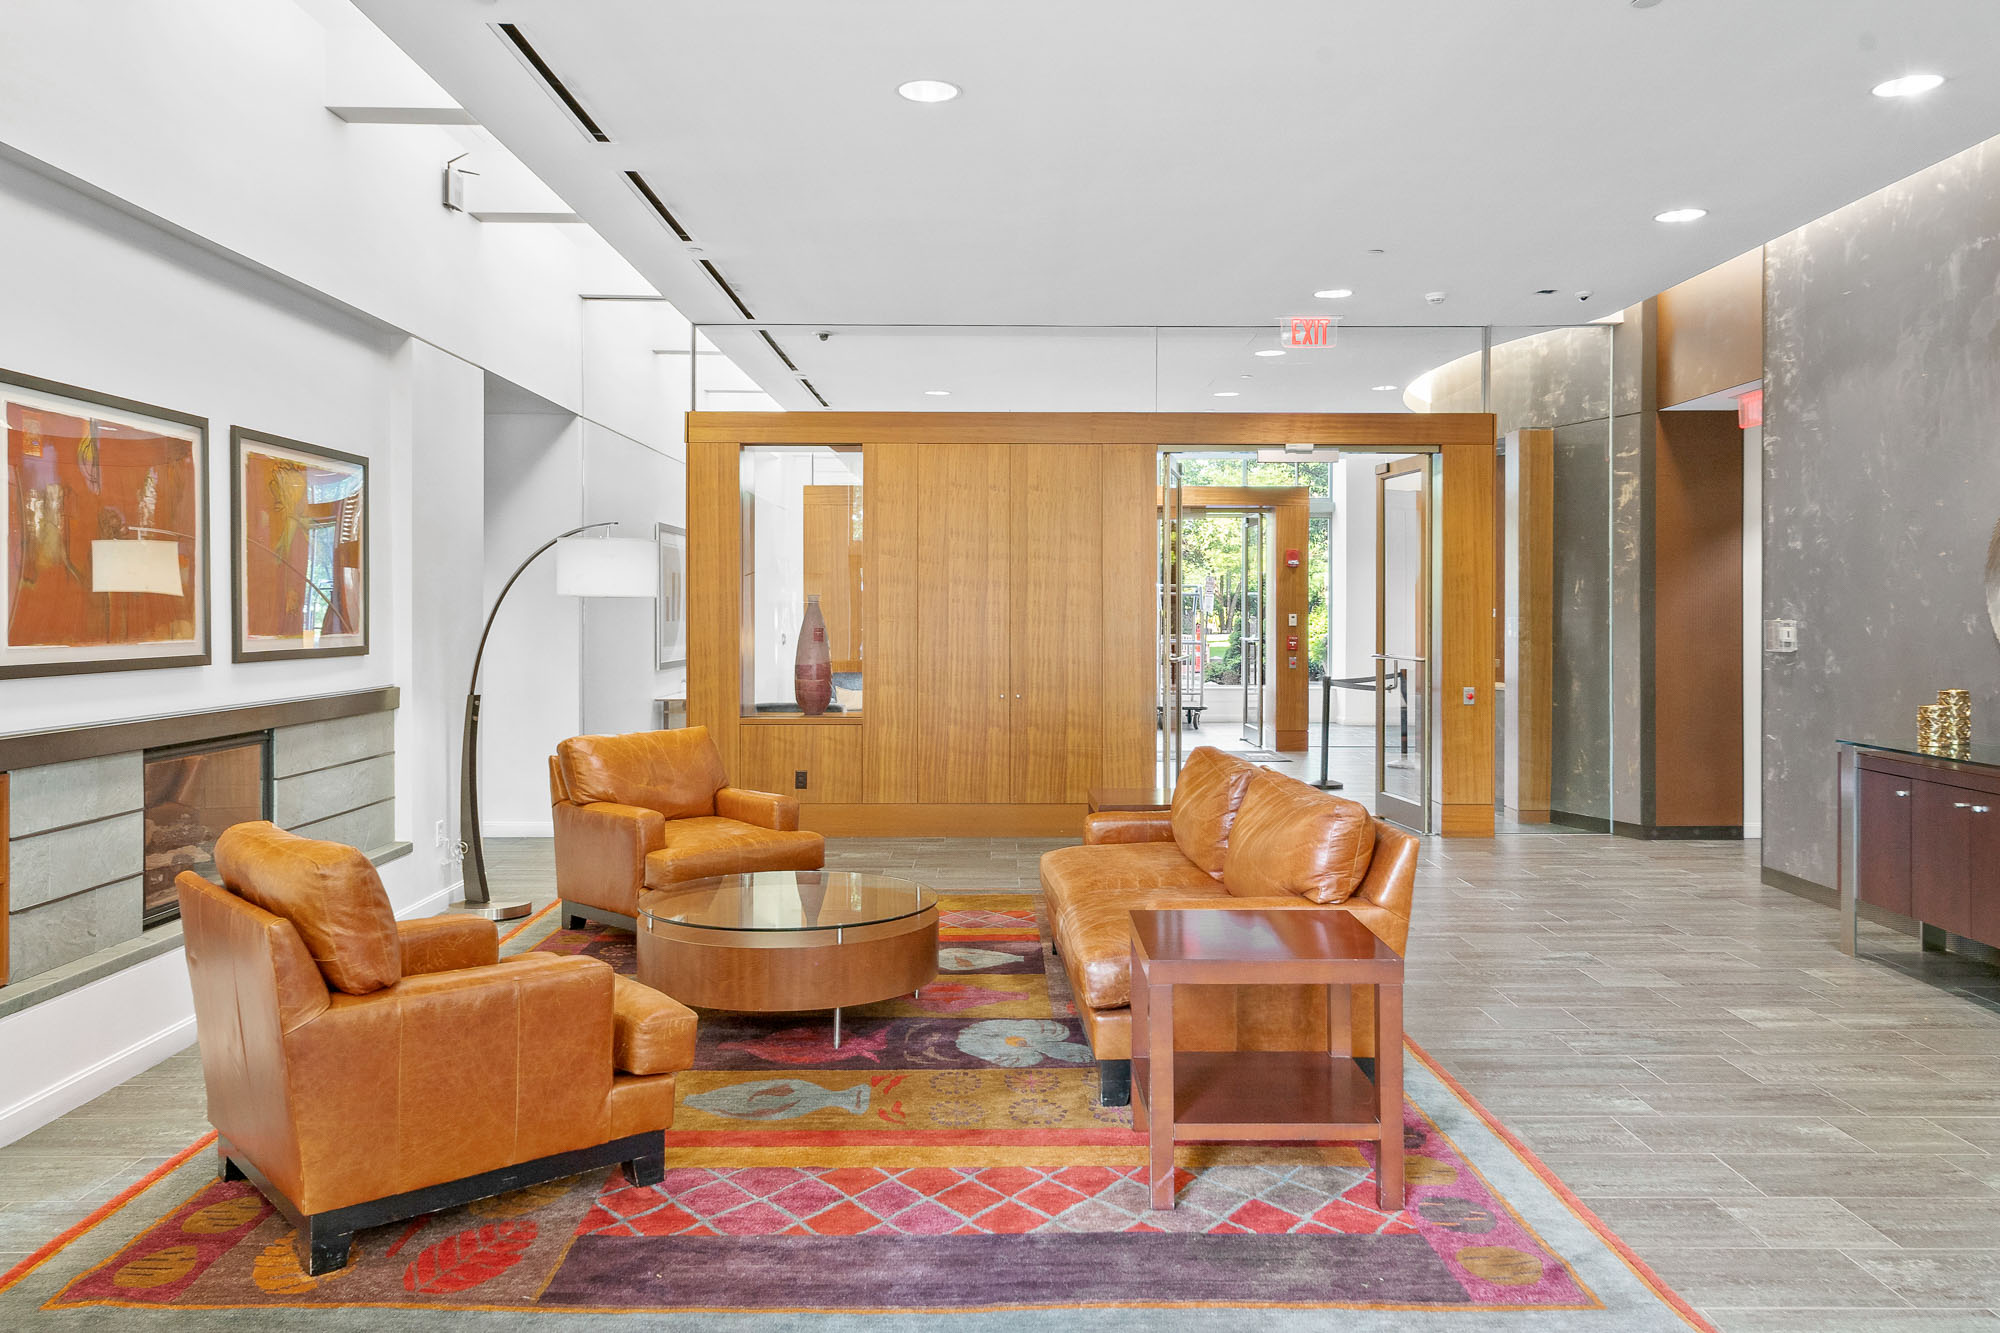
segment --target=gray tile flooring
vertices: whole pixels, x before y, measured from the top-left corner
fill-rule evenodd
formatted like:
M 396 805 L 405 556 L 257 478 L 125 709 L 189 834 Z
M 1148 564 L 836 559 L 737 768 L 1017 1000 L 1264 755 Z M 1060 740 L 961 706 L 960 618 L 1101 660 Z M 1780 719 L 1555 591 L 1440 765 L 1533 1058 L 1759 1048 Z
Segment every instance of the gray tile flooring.
M 1864 958 L 1848 959 L 1834 948 L 1834 912 L 1758 883 L 1755 844 L 1640 842 L 1585 835 L 1428 843 L 1412 932 L 1408 1020 L 1413 1037 L 1511 1127 L 1664 1278 L 1730 1333 L 2000 1329 L 2000 970 L 1954 955 L 1923 954 L 1910 937 L 1864 925 Z M 0 1269 L 205 1131 L 198 1065 L 191 1052 L 172 1059 L 0 1152 Z M 942 887 L 1033 890 L 1044 839 L 848 839 L 830 843 L 829 865 L 899 871 Z M 496 891 L 547 897 L 551 884 L 546 843 L 489 843 Z

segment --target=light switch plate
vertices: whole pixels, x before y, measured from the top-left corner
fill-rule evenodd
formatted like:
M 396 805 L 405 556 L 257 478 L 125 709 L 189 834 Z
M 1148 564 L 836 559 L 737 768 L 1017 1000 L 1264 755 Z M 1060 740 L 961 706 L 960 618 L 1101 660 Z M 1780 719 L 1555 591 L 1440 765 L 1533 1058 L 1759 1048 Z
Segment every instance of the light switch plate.
M 1764 651 L 1775 653 L 1795 653 L 1799 651 L 1798 621 L 1789 619 L 1774 619 L 1765 621 L 1764 636 Z

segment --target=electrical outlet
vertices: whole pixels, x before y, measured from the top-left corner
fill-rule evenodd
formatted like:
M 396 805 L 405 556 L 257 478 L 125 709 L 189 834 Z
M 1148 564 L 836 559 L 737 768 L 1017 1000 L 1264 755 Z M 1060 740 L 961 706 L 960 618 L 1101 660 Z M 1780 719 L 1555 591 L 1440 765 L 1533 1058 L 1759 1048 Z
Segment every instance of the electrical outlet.
M 435 822 L 434 835 L 434 846 L 440 848 L 444 847 L 447 839 L 447 822 L 441 819 Z
M 808 771 L 804 770 L 796 770 L 794 776 L 794 785 L 796 790 L 806 790 L 808 786 Z

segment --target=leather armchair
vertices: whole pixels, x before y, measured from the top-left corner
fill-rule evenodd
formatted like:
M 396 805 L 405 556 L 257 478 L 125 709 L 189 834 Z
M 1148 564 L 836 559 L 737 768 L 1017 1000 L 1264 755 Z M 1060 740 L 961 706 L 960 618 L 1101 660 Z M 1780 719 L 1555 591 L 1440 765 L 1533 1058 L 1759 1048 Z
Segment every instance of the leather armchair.
M 557 879 L 564 925 L 575 928 L 588 919 L 635 930 L 639 893 L 695 879 L 759 871 L 819 869 L 825 864 L 822 835 L 799 830 L 799 804 L 793 797 L 729 787 L 720 755 L 705 726 L 614 736 L 582 736 L 563 741 L 549 761 Z
M 373 865 L 352 847 L 302 838 L 263 822 L 235 825 L 217 842 L 218 885 L 188 872 L 177 881 L 208 1104 L 225 1178 L 248 1178 L 294 1226 L 302 1264 L 315 1276 L 346 1265 L 352 1232 L 618 1162 L 634 1184 L 658 1184 L 664 1173 L 664 1132 L 674 1119 L 675 1073 L 693 1064 L 696 1018 L 686 1007 L 587 958 L 530 953 L 500 961 L 495 925 L 469 916 L 397 922 Z

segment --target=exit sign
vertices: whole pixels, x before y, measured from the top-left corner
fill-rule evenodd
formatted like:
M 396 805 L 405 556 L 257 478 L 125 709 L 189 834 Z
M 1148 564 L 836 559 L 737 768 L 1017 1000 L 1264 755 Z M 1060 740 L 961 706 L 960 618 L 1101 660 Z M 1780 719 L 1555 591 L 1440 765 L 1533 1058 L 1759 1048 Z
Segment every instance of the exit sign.
M 1289 349 L 1322 349 L 1335 347 L 1337 338 L 1337 322 L 1334 317 L 1320 316 L 1296 316 L 1280 319 L 1280 346 Z

